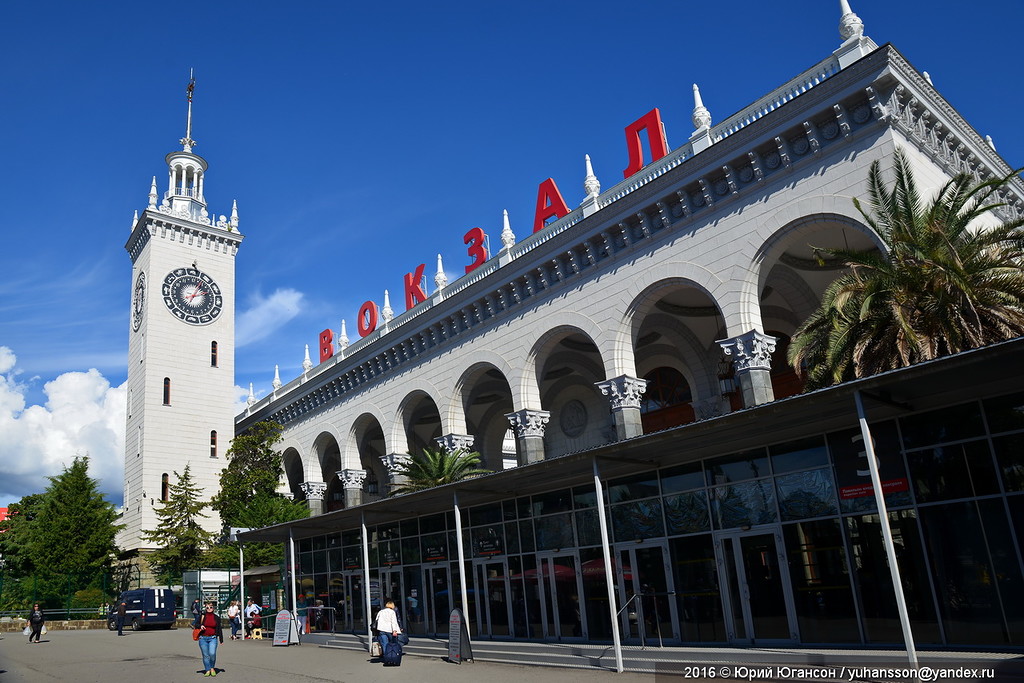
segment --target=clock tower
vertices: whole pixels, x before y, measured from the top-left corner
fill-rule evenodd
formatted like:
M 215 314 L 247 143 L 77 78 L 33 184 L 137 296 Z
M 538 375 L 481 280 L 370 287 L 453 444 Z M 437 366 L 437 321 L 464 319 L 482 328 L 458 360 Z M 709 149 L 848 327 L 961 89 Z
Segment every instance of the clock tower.
M 167 190 L 160 198 L 154 176 L 146 209 L 135 219 L 125 247 L 132 262 L 124 481 L 124 511 L 118 543 L 123 551 L 146 551 L 157 546 L 142 540 L 143 534 L 157 527 L 156 509 L 187 464 L 206 501 L 219 491 L 219 474 L 226 465 L 225 453 L 234 435 L 234 259 L 243 237 L 238 231 L 237 207 L 233 204 L 230 217 L 209 215 L 205 195 L 206 160 L 194 153 L 191 133 L 193 80 L 187 88 L 187 122 L 181 150 L 167 154 L 168 176 Z M 204 527 L 211 531 L 220 531 L 219 515 L 208 509 Z

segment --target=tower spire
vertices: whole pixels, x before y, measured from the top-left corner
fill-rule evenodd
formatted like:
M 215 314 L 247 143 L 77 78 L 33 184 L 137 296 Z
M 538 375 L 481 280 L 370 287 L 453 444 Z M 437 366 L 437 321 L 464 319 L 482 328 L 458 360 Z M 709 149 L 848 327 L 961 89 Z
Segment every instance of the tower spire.
M 186 89 L 187 99 L 187 120 L 185 137 L 179 141 L 183 146 L 183 151 L 191 153 L 193 147 L 196 143 L 191 136 L 192 104 L 192 97 L 195 85 L 194 71 L 190 67 L 190 80 Z

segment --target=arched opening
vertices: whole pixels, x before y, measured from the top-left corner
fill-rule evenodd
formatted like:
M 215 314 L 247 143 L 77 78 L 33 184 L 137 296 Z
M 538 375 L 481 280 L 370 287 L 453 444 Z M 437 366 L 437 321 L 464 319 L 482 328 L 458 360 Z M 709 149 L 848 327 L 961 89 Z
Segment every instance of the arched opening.
M 210 433 L 210 458 L 217 458 L 217 433 L 214 429 Z
M 167 473 L 163 473 L 161 480 L 161 495 L 160 500 L 166 502 L 169 500 L 169 477 Z
M 171 381 L 169 377 L 165 377 L 163 381 L 163 405 L 170 406 L 171 396 Z
M 661 366 L 645 374 L 643 379 L 647 380 L 647 388 L 641 400 L 641 417 L 644 433 L 658 431 L 694 421 L 695 413 L 691 403 L 693 399 L 689 384 L 681 372 L 672 367 Z

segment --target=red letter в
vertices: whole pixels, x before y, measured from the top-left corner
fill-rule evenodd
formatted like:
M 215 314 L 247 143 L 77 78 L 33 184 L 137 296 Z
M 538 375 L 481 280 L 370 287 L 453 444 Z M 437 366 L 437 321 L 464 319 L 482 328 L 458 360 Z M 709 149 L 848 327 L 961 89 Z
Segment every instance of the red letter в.
M 534 232 L 543 229 L 547 220 L 551 218 L 558 219 L 568 214 L 569 210 L 556 185 L 552 178 L 548 178 L 539 185 L 535 217 Z
M 322 331 L 319 336 L 319 353 L 320 363 L 322 363 L 333 356 L 334 351 L 333 340 L 333 331 L 329 328 Z
M 422 286 L 423 272 L 426 264 L 420 264 L 413 273 L 407 273 L 404 277 L 406 310 L 410 309 L 419 303 L 426 300 L 427 295 Z
M 644 167 L 645 163 L 642 144 L 640 136 L 641 131 L 646 129 L 651 155 L 651 163 L 667 155 L 668 151 L 668 145 L 659 109 L 655 108 L 625 128 L 625 132 L 629 159 L 629 167 L 623 172 L 626 179 Z

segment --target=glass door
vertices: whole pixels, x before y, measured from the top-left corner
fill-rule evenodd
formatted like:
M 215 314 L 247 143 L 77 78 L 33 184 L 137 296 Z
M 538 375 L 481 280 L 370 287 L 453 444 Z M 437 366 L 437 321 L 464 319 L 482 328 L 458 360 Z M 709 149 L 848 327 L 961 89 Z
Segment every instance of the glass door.
M 424 633 L 434 635 L 447 634 L 451 607 L 450 593 L 451 589 L 448 568 L 440 565 L 424 567 L 424 584 L 423 607 Z
M 541 604 L 545 638 L 553 639 L 586 638 L 584 607 L 580 597 L 583 593 L 577 557 L 573 555 L 538 555 L 538 567 L 532 571 L 542 599 Z
M 621 545 L 615 547 L 613 566 L 619 593 L 619 605 L 623 608 L 619 615 L 621 630 L 625 638 L 638 640 L 643 644 L 661 645 L 665 639 L 678 640 L 680 631 L 678 625 L 677 605 L 667 546 L 663 541 L 643 544 Z
M 361 569 L 357 572 L 344 572 L 341 577 L 344 591 L 343 604 L 339 605 L 340 611 L 337 617 L 338 621 L 337 630 L 359 633 L 365 633 L 367 626 L 365 619 L 365 597 L 363 589 L 364 578 Z
M 476 600 L 478 632 L 482 636 L 503 637 L 511 635 L 510 625 L 511 621 L 510 615 L 511 597 L 507 564 L 505 560 L 487 560 L 474 563 L 475 575 L 475 591 L 479 599 Z
M 390 600 L 395 603 L 395 609 L 399 616 L 399 621 L 405 629 L 406 623 L 405 605 L 403 599 L 404 592 L 402 582 L 402 573 L 400 568 L 393 567 L 379 569 L 380 599 L 380 608 L 384 607 L 386 601 Z
M 733 531 L 718 535 L 716 544 L 718 548 L 720 573 L 725 579 L 727 586 L 723 596 L 726 602 L 727 633 L 731 642 L 749 644 L 771 641 L 780 642 L 797 642 L 798 636 L 793 598 L 780 530 L 768 531 Z

